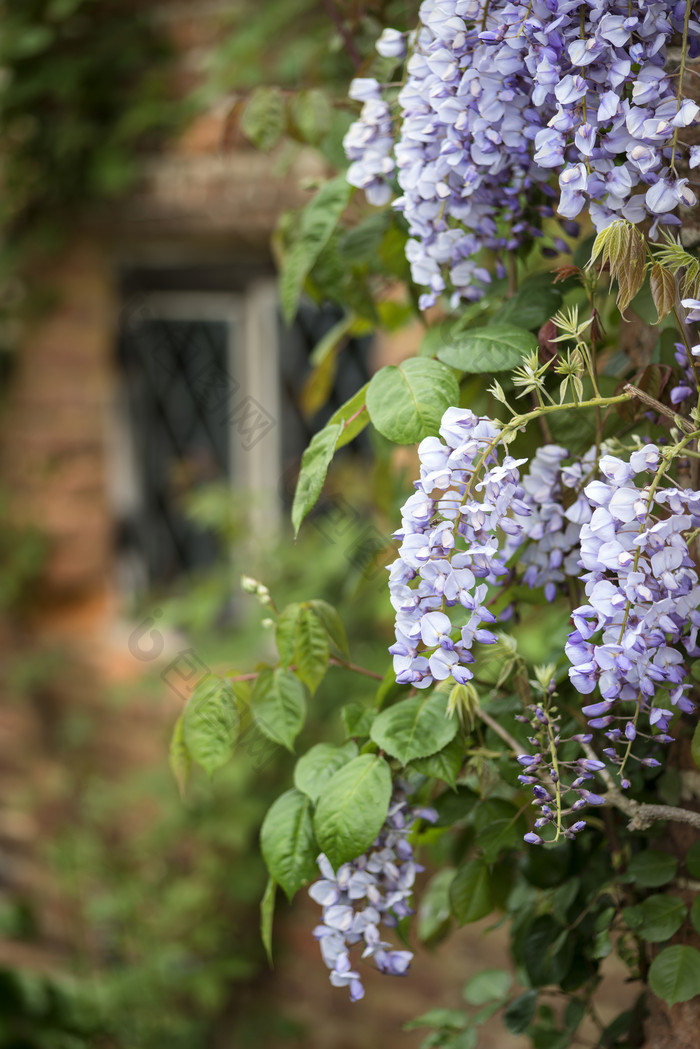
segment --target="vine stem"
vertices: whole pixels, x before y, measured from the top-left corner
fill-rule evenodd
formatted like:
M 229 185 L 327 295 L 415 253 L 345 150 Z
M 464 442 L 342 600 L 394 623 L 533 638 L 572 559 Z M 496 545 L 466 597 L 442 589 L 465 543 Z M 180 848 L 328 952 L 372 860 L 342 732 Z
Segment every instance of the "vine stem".
M 344 24 L 339 12 L 335 7 L 333 0 L 323 0 L 323 4 L 331 20 L 335 26 L 343 41 L 346 52 L 356 70 L 360 69 L 362 65 L 362 59 L 360 54 L 355 45 L 354 40 Z
M 686 823 L 700 830 L 700 813 L 687 809 L 673 806 L 639 803 L 628 797 L 618 788 L 608 770 L 604 768 L 598 772 L 607 789 L 606 800 L 630 818 L 628 830 L 644 830 L 649 828 L 654 822 L 666 820 L 674 822 Z M 589 744 L 583 744 L 583 748 L 588 758 L 594 760 L 599 760 L 597 755 Z

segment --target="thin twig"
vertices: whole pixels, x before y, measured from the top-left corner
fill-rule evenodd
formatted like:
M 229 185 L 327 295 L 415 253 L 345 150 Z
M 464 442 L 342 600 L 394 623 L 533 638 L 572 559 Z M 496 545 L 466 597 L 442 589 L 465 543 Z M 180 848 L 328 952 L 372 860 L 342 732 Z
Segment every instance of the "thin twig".
M 360 69 L 363 63 L 352 37 L 344 23 L 332 0 L 323 0 L 324 6 L 344 42 L 345 49 L 350 59 L 356 70 Z
M 506 743 L 516 756 L 518 756 L 524 753 L 523 748 L 504 728 L 487 713 L 479 707 L 476 712 L 483 722 L 490 728 Z
M 331 657 L 330 664 L 364 675 L 378 681 L 384 681 L 384 676 L 380 674 L 338 658 L 334 657 Z
M 657 412 L 669 418 L 687 433 L 691 433 L 695 431 L 695 426 L 688 420 L 674 412 L 669 408 L 634 385 L 629 383 L 623 387 L 623 391 L 631 393 L 636 398 L 655 410 Z

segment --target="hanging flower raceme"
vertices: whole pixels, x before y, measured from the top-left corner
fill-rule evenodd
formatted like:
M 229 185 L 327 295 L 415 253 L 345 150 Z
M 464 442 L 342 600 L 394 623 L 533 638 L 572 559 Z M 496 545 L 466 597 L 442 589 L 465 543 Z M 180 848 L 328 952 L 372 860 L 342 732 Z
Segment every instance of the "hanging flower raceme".
M 431 808 L 410 808 L 401 787 L 397 785 L 385 823 L 378 837 L 366 854 L 342 865 L 335 872 L 324 853 L 317 858 L 322 878 L 311 885 L 309 895 L 323 907 L 322 923 L 313 931 L 319 942 L 324 962 L 330 970 L 330 982 L 337 987 L 348 986 L 352 1002 L 364 997 L 361 975 L 350 958 L 350 951 L 357 946 L 362 959 L 371 958 L 381 972 L 391 975 L 403 975 L 408 969 L 413 956 L 411 951 L 395 949 L 382 938 L 381 927 L 394 928 L 399 920 L 413 913 L 410 906 L 415 876 L 423 868 L 414 861 L 412 845 L 408 839 L 418 819 L 435 822 L 438 814 Z
M 396 642 L 391 647 L 397 681 L 423 688 L 450 677 L 459 684 L 473 677 L 470 667 L 473 643 L 491 644 L 498 640 L 488 628 L 497 618 L 484 604 L 489 584 L 497 585 L 507 573 L 508 545 L 499 539 L 499 534 L 518 540 L 531 508 L 525 501 L 518 467 L 527 460 L 516 460 L 506 453 L 502 458 L 497 424 L 466 409 L 449 408 L 443 417 L 439 437 L 426 437 L 418 447 L 421 469 L 415 492 L 402 509 L 402 529 L 395 535 L 402 540 L 398 558 L 390 567 L 390 596 L 396 612 Z M 461 622 L 453 624 L 445 609 L 460 606 Z
M 651 214 L 657 223 L 679 224 L 678 207 L 696 204 L 688 179 L 678 174 L 680 160 L 694 167 L 700 160 L 698 148 L 684 145 L 685 128 L 698 122 L 700 107 L 682 94 L 684 84 L 667 56 L 671 39 L 680 34 L 691 58 L 700 52 L 700 23 L 684 2 L 608 0 L 590 4 L 567 0 L 423 0 L 418 29 L 410 41 L 405 83 L 398 96 L 399 118 L 394 154 L 401 195 L 394 205 L 405 214 L 410 234 L 407 251 L 415 282 L 425 287 L 420 306 L 427 309 L 445 289 L 453 290 L 453 302 L 482 295 L 492 276 L 480 257 L 483 250 L 508 253 L 529 238 L 543 236 L 543 221 L 557 213 L 565 232 L 573 232 L 572 222 L 586 206 L 598 230 L 620 217 L 637 224 Z M 353 185 L 367 185 L 375 199 L 389 199 L 392 165 L 384 118 L 365 113 L 347 139 Z M 554 244 L 560 251 L 567 244 L 555 237 Z M 382 38 L 380 49 L 393 46 Z
M 610 455 L 602 456 L 599 467 L 604 479 L 592 481 L 584 490 L 593 512 L 581 531 L 581 563 L 588 602 L 573 612 L 574 630 L 567 641 L 566 652 L 572 665 L 568 675 L 578 692 L 587 696 L 598 690 L 600 697 L 582 708 L 592 729 L 603 729 L 609 743 L 603 754 L 621 770 L 623 787 L 629 784 L 624 772 L 628 758 L 636 759 L 632 744 L 639 739 L 669 742 L 668 728 L 675 708 L 690 713 L 695 708 L 688 696 L 687 669 L 681 647 L 694 658 L 700 655 L 696 642 L 700 619 L 700 586 L 696 569 L 688 549 L 687 535 L 700 525 L 700 492 L 659 485 L 661 474 L 641 487 L 636 482 L 658 468 L 662 457 L 656 445 L 647 445 L 632 453 L 628 462 Z M 659 764 L 652 756 L 639 758 L 646 765 Z

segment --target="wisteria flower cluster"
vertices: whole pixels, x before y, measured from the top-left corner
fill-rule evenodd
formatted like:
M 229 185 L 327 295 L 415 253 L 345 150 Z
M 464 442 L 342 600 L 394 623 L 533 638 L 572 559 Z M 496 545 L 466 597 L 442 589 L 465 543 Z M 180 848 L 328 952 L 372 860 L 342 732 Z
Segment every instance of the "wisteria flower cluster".
M 592 729 L 604 729 L 609 745 L 602 751 L 613 764 L 620 766 L 623 786 L 630 785 L 623 773 L 628 757 L 633 757 L 632 744 L 638 736 L 666 743 L 674 706 L 689 714 L 695 708 L 688 696 L 687 669 L 680 645 L 693 657 L 698 657 L 697 634 L 700 623 L 700 586 L 695 565 L 690 555 L 686 535 L 700 524 L 700 492 L 657 485 L 655 480 L 640 487 L 635 482 L 660 466 L 661 452 L 653 443 L 632 453 L 628 462 L 611 455 L 602 456 L 599 467 L 604 479 L 591 481 L 584 489 L 593 509 L 590 521 L 582 526 L 580 556 L 588 603 L 574 610 L 574 627 L 565 650 L 572 666 L 568 676 L 579 693 L 586 696 L 598 689 L 601 699 L 582 707 Z M 656 759 L 645 756 L 643 763 L 654 764 Z
M 437 818 L 436 810 L 429 808 L 409 808 L 403 789 L 397 785 L 383 829 L 368 852 L 334 871 L 327 857 L 322 853 L 317 860 L 322 878 L 311 885 L 309 895 L 323 907 L 322 923 L 313 931 L 319 942 L 324 962 L 330 970 L 330 982 L 337 987 L 348 987 L 352 1002 L 364 997 L 362 978 L 350 958 L 350 949 L 361 946 L 361 959 L 371 958 L 382 973 L 402 976 L 409 968 L 413 955 L 411 951 L 395 949 L 381 937 L 380 927 L 394 928 L 399 920 L 413 913 L 410 904 L 416 874 L 424 869 L 413 860 L 413 850 L 409 837 L 418 819 L 434 822 Z
M 525 460 L 516 460 L 507 454 L 499 461 L 499 429 L 490 419 L 478 417 L 468 409 L 448 408 L 443 418 L 439 437 L 426 437 L 418 447 L 421 469 L 415 492 L 403 506 L 398 559 L 389 567 L 391 600 L 396 612 L 396 642 L 391 648 L 397 681 L 422 689 L 451 676 L 457 683 L 466 683 L 473 675 L 468 665 L 474 661 L 473 643 L 494 644 L 498 638 L 487 628 L 497 620 L 485 604 L 489 583 L 496 584 L 507 574 L 507 547 L 499 543 L 498 532 L 520 539 L 524 520 L 532 511 L 525 501 L 518 468 Z M 444 608 L 460 605 L 468 614 L 466 623 L 455 629 Z
M 671 0 L 640 0 L 632 10 L 626 0 L 527 0 L 423 0 L 418 29 L 410 41 L 405 84 L 398 95 L 398 130 L 392 160 L 388 115 L 376 108 L 382 92 L 375 80 L 358 89 L 374 100 L 347 137 L 351 184 L 366 188 L 374 202 L 389 200 L 394 164 L 402 194 L 393 205 L 405 214 L 411 236 L 406 249 L 415 282 L 425 287 L 420 306 L 427 309 L 449 287 L 454 301 L 481 297 L 492 276 L 480 257 L 483 248 L 500 255 L 543 233 L 543 221 L 557 213 L 565 232 L 575 232 L 575 219 L 586 206 L 597 230 L 622 217 L 637 224 L 650 214 L 656 223 L 678 224 L 678 206 L 693 206 L 697 200 L 687 177 L 678 174 L 680 161 L 691 168 L 700 164 L 700 147 L 686 145 L 678 134 L 699 120 L 700 108 L 683 94 L 682 78 L 669 60 L 669 46 L 674 36 L 684 40 L 691 58 L 700 52 L 700 23 L 688 4 Z M 383 38 L 379 48 L 384 54 L 391 41 Z M 557 237 L 555 246 L 561 251 L 567 244 Z M 559 188 L 549 185 L 556 174 Z

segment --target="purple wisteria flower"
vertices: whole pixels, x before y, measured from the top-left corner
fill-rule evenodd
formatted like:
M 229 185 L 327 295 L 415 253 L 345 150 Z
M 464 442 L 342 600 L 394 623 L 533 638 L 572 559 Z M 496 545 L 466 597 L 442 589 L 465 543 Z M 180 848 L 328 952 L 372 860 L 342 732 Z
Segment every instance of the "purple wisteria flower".
M 493 644 L 497 639 L 488 627 L 497 620 L 485 604 L 489 584 L 497 584 L 506 575 L 510 544 L 499 541 L 499 533 L 518 543 L 524 521 L 533 511 L 525 501 L 518 468 L 527 460 L 516 460 L 506 454 L 499 463 L 499 429 L 490 419 L 478 417 L 468 409 L 450 408 L 444 413 L 439 437 L 426 437 L 418 447 L 421 469 L 415 492 L 402 508 L 402 528 L 394 535 L 401 540 L 398 559 L 389 567 L 391 600 L 396 612 L 396 642 L 390 647 L 397 681 L 423 689 L 448 678 L 463 684 L 473 676 L 468 664 L 473 663 L 472 644 Z M 445 609 L 460 605 L 460 622 L 453 624 Z
M 593 512 L 581 530 L 581 563 L 587 603 L 573 611 L 574 628 L 565 647 L 571 665 L 569 676 L 576 690 L 586 697 L 597 691 L 601 697 L 582 707 L 591 728 L 604 730 L 609 744 L 603 752 L 610 763 L 624 767 L 628 758 L 636 758 L 632 746 L 638 736 L 660 742 L 670 742 L 668 731 L 675 707 L 689 714 L 695 708 L 688 696 L 687 669 L 681 647 L 695 659 L 700 653 L 696 642 L 700 619 L 700 583 L 685 535 L 700 525 L 700 493 L 690 490 L 635 483 L 660 466 L 661 454 L 657 446 L 648 444 L 631 453 L 629 462 L 611 455 L 602 456 L 599 467 L 604 479 L 593 481 L 583 489 Z M 658 764 L 653 757 L 644 757 L 643 764 Z
M 453 302 L 481 297 L 492 276 L 480 258 L 485 248 L 499 256 L 543 234 L 543 221 L 558 212 L 564 230 L 586 208 L 598 231 L 620 217 L 636 224 L 653 215 L 652 237 L 659 223 L 679 225 L 678 209 L 697 203 L 688 179 L 677 174 L 677 160 L 686 158 L 692 168 L 700 162 L 699 147 L 686 146 L 683 131 L 699 121 L 700 107 L 691 99 L 678 96 L 676 70 L 667 61 L 670 38 L 682 31 L 686 6 L 673 0 L 606 0 L 585 4 L 569 0 L 426 0 L 421 4 L 418 30 L 409 41 L 406 80 L 396 102 L 400 111 L 394 157 L 402 195 L 393 204 L 404 213 L 411 233 L 406 250 L 415 282 L 425 288 L 421 308 L 432 306 L 443 291 L 451 289 Z M 376 202 L 390 199 L 387 177 L 393 172 L 388 117 L 364 114 L 348 138 L 353 185 L 367 185 Z M 689 55 L 700 54 L 700 20 L 691 12 L 688 28 Z M 378 46 L 382 54 L 399 55 L 405 41 L 385 31 Z
M 309 895 L 323 907 L 322 922 L 314 931 L 333 986 L 348 987 L 351 1000 L 356 1001 L 365 996 L 361 976 L 349 958 L 353 947 L 361 948 L 360 959 L 372 958 L 377 968 L 387 975 L 404 975 L 408 969 L 413 956 L 411 951 L 396 949 L 381 937 L 380 927 L 393 928 L 400 919 L 413 913 L 410 904 L 416 874 L 425 869 L 415 862 L 409 837 L 418 819 L 435 822 L 437 814 L 432 808 L 410 808 L 401 787 L 397 785 L 385 823 L 378 837 L 367 852 L 351 862 L 343 864 L 335 872 L 324 853 L 317 858 L 322 878 L 311 885 Z

